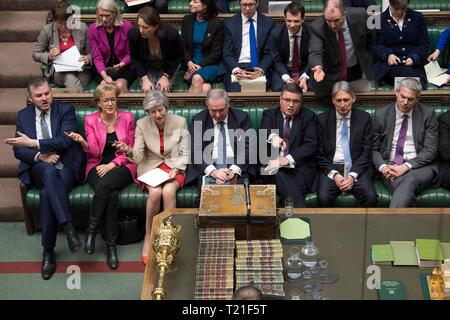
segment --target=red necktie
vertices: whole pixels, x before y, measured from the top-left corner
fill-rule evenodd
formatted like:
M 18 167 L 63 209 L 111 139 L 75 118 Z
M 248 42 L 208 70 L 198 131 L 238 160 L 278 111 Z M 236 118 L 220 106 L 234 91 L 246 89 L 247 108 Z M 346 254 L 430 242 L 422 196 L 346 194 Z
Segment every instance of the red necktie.
M 344 38 L 343 29 L 338 32 L 339 43 L 340 53 L 341 63 L 339 76 L 339 80 L 342 81 L 346 81 L 347 79 L 347 66 L 346 57 L 345 42 Z
M 299 49 L 297 40 L 298 36 L 296 35 L 297 34 L 293 35 L 293 50 L 292 59 L 291 72 L 291 76 L 295 83 L 298 84 L 299 78 Z

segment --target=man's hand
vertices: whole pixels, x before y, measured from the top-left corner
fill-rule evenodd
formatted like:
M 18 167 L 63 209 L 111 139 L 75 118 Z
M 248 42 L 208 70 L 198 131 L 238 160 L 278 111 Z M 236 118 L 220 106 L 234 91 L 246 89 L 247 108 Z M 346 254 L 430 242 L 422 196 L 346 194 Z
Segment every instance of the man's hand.
M 37 140 L 35 139 L 31 139 L 26 135 L 18 131 L 18 133 L 17 131 L 18 137 L 5 139 L 5 143 L 16 147 L 24 147 L 35 148 L 35 150 L 38 146 Z
M 308 78 L 304 77 L 303 78 L 299 80 L 299 84 L 298 84 L 300 88 L 301 88 L 303 92 L 307 92 L 308 88 L 307 81 L 307 79 Z
M 399 165 L 394 164 L 392 165 L 386 165 L 384 168 L 382 173 L 386 180 L 390 181 L 394 181 L 397 178 L 403 175 L 409 171 L 409 167 L 405 164 Z
M 239 80 L 246 78 L 245 77 L 245 71 L 239 68 L 233 73 L 238 81 Z
M 110 163 L 96 166 L 96 171 L 98 176 L 101 177 L 102 177 L 108 172 L 114 168 L 118 167 L 117 166 L 115 163 L 111 162 Z
M 353 177 L 349 175 L 346 179 L 342 181 L 339 187 L 342 193 L 343 192 L 347 192 L 351 190 L 353 190 L 352 189 L 354 185 L 354 179 Z
M 325 75 L 323 69 L 317 66 L 310 69 L 312 70 L 314 75 L 314 80 L 315 78 L 316 82 L 320 82 L 324 79 Z
M 260 69 L 255 68 L 255 70 L 253 71 L 244 71 L 244 79 L 251 79 L 249 80 L 255 79 L 260 76 L 262 75 L 262 73 Z
M 60 156 L 59 155 L 55 153 L 51 153 L 43 154 L 42 153 L 36 158 L 40 161 L 45 162 L 51 164 L 56 164 L 59 160 Z
M 210 174 L 210 176 L 216 180 L 216 184 L 223 184 L 230 180 L 234 178 L 235 174 L 230 170 L 225 168 L 220 168 L 222 169 L 217 169 L 213 170 Z
M 286 143 L 282 138 L 278 136 L 274 136 L 271 141 L 271 145 L 275 148 L 279 149 L 282 148 L 286 148 Z
M 268 162 L 268 166 L 271 167 L 275 167 L 288 166 L 289 164 L 289 160 L 285 157 L 278 157 L 277 159 L 269 160 Z

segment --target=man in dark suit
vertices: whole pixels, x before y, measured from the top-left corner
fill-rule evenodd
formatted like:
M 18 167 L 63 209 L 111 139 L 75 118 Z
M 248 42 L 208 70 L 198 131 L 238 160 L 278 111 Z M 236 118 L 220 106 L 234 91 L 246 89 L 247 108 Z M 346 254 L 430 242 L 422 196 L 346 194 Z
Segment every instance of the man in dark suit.
M 375 167 L 382 175 L 382 180 L 392 194 L 390 207 L 408 207 L 414 204 L 415 196 L 429 186 L 438 183 L 439 166 L 435 160 L 438 150 L 438 123 L 434 110 L 418 102 L 421 86 L 417 79 L 407 78 L 399 82 L 399 87 L 396 91 L 396 101 L 376 111 L 373 118 L 373 162 Z
M 259 0 L 240 0 L 241 12 L 225 20 L 224 25 L 224 33 L 223 60 L 220 66 L 219 74 L 224 76 L 224 84 L 227 91 L 240 92 L 241 90 L 239 83 L 231 83 L 231 75 L 233 74 L 237 80 L 250 79 L 255 79 L 262 75 L 267 75 L 268 70 L 272 63 L 271 55 L 264 50 L 266 45 L 269 34 L 274 25 L 272 19 L 262 14 L 257 12 Z
M 367 112 L 352 108 L 356 98 L 355 92 L 347 81 L 336 82 L 332 89 L 332 99 L 335 109 L 331 109 L 317 116 L 318 128 L 318 161 L 321 172 L 318 182 L 318 196 L 319 204 L 323 207 L 330 207 L 338 195 L 344 192 L 350 192 L 355 196 L 362 207 L 372 207 L 376 205 L 377 196 L 372 183 L 372 170 L 371 166 L 372 148 L 372 128 L 370 116 Z
M 314 20 L 310 27 L 311 37 L 309 49 L 309 65 L 313 73 L 311 79 L 313 89 L 318 97 L 329 100 L 331 88 L 336 81 L 346 81 L 350 82 L 356 91 L 370 90 L 369 81 L 362 80 L 363 72 L 366 76 L 366 79 L 370 80 L 372 76 L 368 58 L 367 50 L 372 42 L 374 33 L 368 29 L 366 24 L 368 16 L 364 8 L 345 8 L 341 1 L 337 0 L 330 0 L 325 2 L 323 15 Z
M 264 110 L 261 125 L 261 129 L 267 130 L 268 142 L 276 151 L 275 159 L 270 160 L 266 163 L 261 159 L 261 165 L 266 165 L 268 166 L 260 171 L 267 183 L 274 179 L 276 184 L 278 194 L 284 198 L 288 197 L 293 198 L 294 203 L 294 207 L 306 207 L 305 200 L 306 193 L 315 189 L 315 181 L 317 166 L 315 158 L 317 147 L 317 128 L 315 119 L 315 115 L 312 111 L 302 108 L 302 100 L 303 94 L 301 88 L 292 82 L 284 85 L 280 97 L 280 107 L 271 109 Z M 275 155 L 268 155 L 273 158 Z
M 42 267 L 42 276 L 44 280 L 50 279 L 56 269 L 56 259 L 54 249 L 58 227 L 62 226 L 66 234 L 70 251 L 75 252 L 81 247 L 81 242 L 71 222 L 71 216 L 69 208 L 68 194 L 75 185 L 83 179 L 84 165 L 84 154 L 79 145 L 66 136 L 65 132 L 76 131 L 76 117 L 74 109 L 71 105 L 53 101 L 52 93 L 48 83 L 45 79 L 38 78 L 30 81 L 27 88 L 29 94 L 27 106 L 18 113 L 16 126 L 17 137 L 6 139 L 6 143 L 13 146 L 15 157 L 20 160 L 18 176 L 25 185 L 34 185 L 40 189 L 40 215 L 42 231 L 42 244 L 44 248 Z
M 196 181 L 199 188 L 201 187 L 203 176 L 207 176 L 212 181 L 218 184 L 235 183 L 249 176 L 253 178 L 255 174 L 250 162 L 256 163 L 256 151 L 252 148 L 256 148 L 256 134 L 252 127 L 248 114 L 240 110 L 230 107 L 229 99 L 226 93 L 223 89 L 213 89 L 207 93 L 206 103 L 208 108 L 195 115 L 189 128 L 191 136 L 191 163 L 188 167 L 186 178 L 186 184 Z
M 441 115 L 438 120 L 439 122 L 439 152 L 441 163 L 440 171 L 441 175 L 441 186 L 449 190 L 450 190 L 450 110 Z
M 293 82 L 299 85 L 305 93 L 307 90 L 307 82 L 308 78 L 305 73 L 308 62 L 310 33 L 306 24 L 304 24 L 305 8 L 298 2 L 292 2 L 285 7 L 284 14 L 285 23 L 277 26 L 271 31 L 266 49 L 272 57 L 273 63 L 273 71 L 270 77 L 270 82 L 272 91 L 281 91 L 282 87 L 285 83 Z

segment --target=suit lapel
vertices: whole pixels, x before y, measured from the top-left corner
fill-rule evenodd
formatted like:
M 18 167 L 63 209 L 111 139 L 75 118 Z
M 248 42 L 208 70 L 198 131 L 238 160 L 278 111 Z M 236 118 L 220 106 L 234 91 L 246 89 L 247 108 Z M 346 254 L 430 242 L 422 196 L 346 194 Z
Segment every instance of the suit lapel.
M 281 56 L 282 61 L 286 61 L 286 64 L 289 60 L 290 49 L 289 42 L 289 35 L 287 30 L 286 27 L 283 27 L 283 31 L 281 34 L 281 42 L 280 46 L 281 48 L 281 52 L 282 58 Z
M 329 133 L 330 131 L 330 141 L 329 141 L 333 148 L 333 155 L 336 149 L 336 128 L 337 124 L 336 113 L 334 110 L 331 110 L 328 119 L 328 124 L 327 122 Z
M 386 152 L 390 152 L 392 144 L 395 127 L 396 116 L 395 111 L 395 103 L 393 103 L 391 107 L 389 109 L 386 116 L 387 120 L 386 131 L 387 145 Z
M 234 29 L 235 35 L 235 39 L 237 40 L 236 44 L 236 48 L 238 48 L 237 53 L 237 58 L 239 58 L 240 51 L 242 46 L 242 31 L 243 25 L 242 16 L 239 12 L 237 22 L 238 22 L 238 26 Z
M 50 115 L 51 129 L 52 133 L 52 137 L 57 137 L 55 136 L 59 135 L 59 126 L 60 124 L 58 120 L 58 111 L 59 111 L 55 104 L 52 104 Z
M 326 34 L 325 39 L 329 39 L 331 42 L 331 46 L 334 51 L 336 56 L 340 57 L 340 53 L 339 44 L 337 40 L 336 33 L 335 33 L 329 28 L 324 19 L 324 29 Z
M 36 139 L 37 138 L 36 117 L 36 110 L 34 105 L 32 104 L 28 104 L 28 108 L 26 113 L 25 122 L 27 130 L 23 130 L 25 131 L 24 133 L 32 139 Z
M 262 21 L 262 17 L 258 12 L 257 14 L 257 44 L 258 52 L 262 52 L 261 51 L 263 48 L 264 38 L 266 35 L 266 31 L 265 33 L 264 26 Z

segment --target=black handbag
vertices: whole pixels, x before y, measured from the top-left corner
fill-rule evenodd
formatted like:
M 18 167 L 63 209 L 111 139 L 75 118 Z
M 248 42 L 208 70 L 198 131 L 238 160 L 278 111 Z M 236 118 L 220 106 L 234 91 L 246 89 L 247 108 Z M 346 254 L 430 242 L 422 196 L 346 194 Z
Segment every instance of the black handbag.
M 117 242 L 118 245 L 125 245 L 134 243 L 139 242 L 143 240 L 145 235 L 145 226 L 142 222 L 141 224 L 138 216 L 131 216 L 127 215 L 120 218 L 119 221 L 119 226 Z

